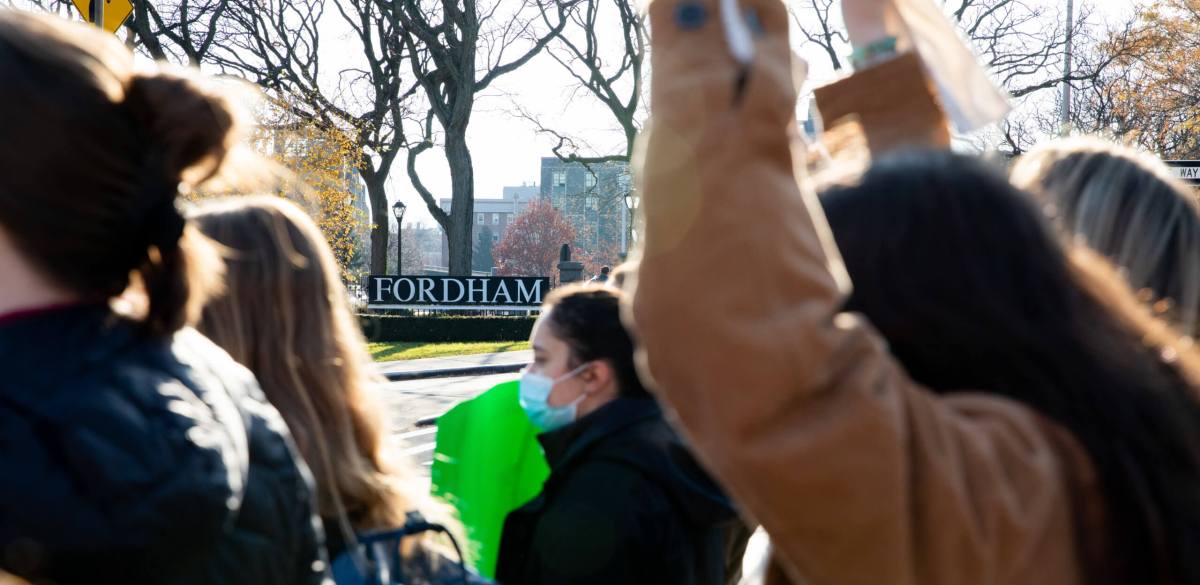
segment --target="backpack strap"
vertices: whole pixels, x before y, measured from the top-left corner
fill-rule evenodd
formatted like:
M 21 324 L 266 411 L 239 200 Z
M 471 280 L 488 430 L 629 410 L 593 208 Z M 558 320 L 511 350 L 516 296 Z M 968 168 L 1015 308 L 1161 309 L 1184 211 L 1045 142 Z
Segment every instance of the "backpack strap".
M 450 541 L 455 551 L 463 585 L 469 585 L 468 575 L 460 545 L 449 530 L 443 525 L 426 520 L 420 512 L 411 511 L 406 514 L 406 522 L 402 527 L 365 533 L 358 536 L 358 544 L 355 549 L 346 551 L 335 560 L 334 576 L 337 585 L 394 585 L 403 583 L 400 569 L 403 560 L 400 555 L 401 541 L 406 537 L 426 532 L 443 533 Z M 355 556 L 365 560 L 365 568 L 355 562 Z

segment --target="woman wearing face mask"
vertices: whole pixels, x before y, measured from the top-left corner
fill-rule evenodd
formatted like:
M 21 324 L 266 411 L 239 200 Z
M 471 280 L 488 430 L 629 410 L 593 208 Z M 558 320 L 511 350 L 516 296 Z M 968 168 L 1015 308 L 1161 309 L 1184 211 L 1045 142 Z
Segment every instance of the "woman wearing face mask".
M 633 345 L 619 318 L 620 291 L 591 285 L 562 288 L 550 296 L 532 333 L 534 362 L 521 377 L 521 405 L 542 433 L 539 438 L 552 471 L 539 496 L 507 516 L 502 537 L 496 576 L 501 583 L 531 585 L 554 583 L 673 583 L 720 584 L 738 580 L 741 558 L 749 533 L 728 499 L 698 465 L 682 441 L 666 423 L 659 407 L 643 386 L 634 370 Z

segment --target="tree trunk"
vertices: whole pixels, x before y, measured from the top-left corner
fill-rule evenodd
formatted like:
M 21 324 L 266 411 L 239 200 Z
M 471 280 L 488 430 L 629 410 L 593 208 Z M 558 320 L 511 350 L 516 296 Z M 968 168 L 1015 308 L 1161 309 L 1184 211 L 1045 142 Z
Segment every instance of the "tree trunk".
M 449 263 L 448 270 L 451 276 L 467 276 L 471 275 L 473 242 L 471 237 L 474 223 L 474 190 L 473 167 L 470 151 L 466 144 L 464 127 L 463 132 L 447 132 L 446 137 L 445 154 L 451 175 L 452 187 L 452 199 L 450 228 L 448 232 Z
M 388 204 L 385 187 L 385 177 L 370 171 L 360 172 L 367 187 L 372 218 L 372 223 L 370 235 L 370 273 L 374 275 L 381 275 L 388 274 L 387 265 L 388 257 L 390 210 Z

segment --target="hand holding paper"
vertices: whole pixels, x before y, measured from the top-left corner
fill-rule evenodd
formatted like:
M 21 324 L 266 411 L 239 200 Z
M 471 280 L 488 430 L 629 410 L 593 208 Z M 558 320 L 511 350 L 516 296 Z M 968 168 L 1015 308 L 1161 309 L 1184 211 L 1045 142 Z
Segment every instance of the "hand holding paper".
M 1010 110 L 1007 94 L 996 86 L 944 13 L 932 0 L 843 0 L 843 15 L 851 41 L 857 47 L 866 45 L 887 36 L 896 36 L 898 50 L 914 49 L 918 53 L 927 72 L 936 85 L 941 104 L 957 132 L 970 132 L 1001 120 Z

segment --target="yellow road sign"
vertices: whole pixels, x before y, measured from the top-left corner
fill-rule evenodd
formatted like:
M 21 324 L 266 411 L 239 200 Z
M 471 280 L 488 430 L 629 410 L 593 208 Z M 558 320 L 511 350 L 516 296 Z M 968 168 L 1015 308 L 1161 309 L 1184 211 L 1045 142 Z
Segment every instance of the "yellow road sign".
M 103 18 L 104 29 L 113 34 L 125 23 L 132 13 L 133 7 L 130 0 L 71 0 L 83 16 L 84 20 L 90 23 L 93 22 L 91 15 L 91 2 L 104 1 Z

